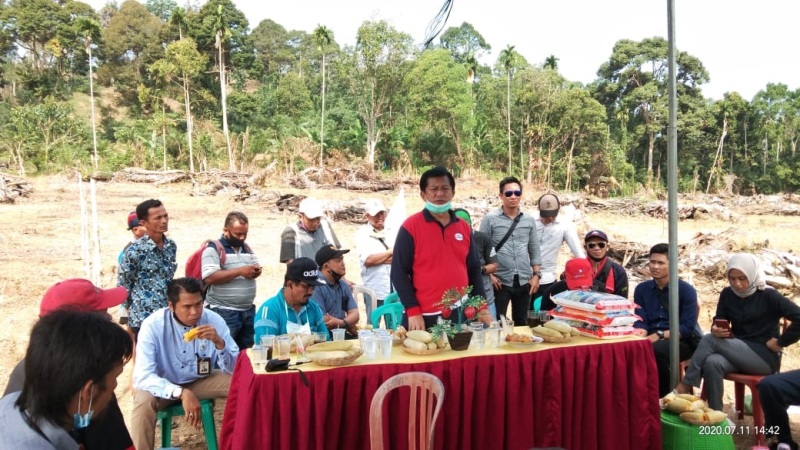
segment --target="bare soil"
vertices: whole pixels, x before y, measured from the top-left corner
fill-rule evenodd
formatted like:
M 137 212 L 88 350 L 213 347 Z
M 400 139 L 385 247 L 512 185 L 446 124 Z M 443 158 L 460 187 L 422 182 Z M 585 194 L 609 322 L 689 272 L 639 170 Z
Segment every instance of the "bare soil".
M 37 317 L 41 296 L 48 287 L 62 279 L 87 276 L 81 256 L 81 221 L 78 185 L 74 177 L 59 175 L 30 179 L 34 186 L 33 194 L 12 204 L 0 204 L 0 290 L 0 314 L 4 319 L 4 325 L 0 330 L 0 351 L 7 356 L 0 362 L 0 387 L 4 388 L 11 370 L 24 355 L 30 329 Z M 143 199 L 158 198 L 163 201 L 171 218 L 169 234 L 178 244 L 178 275 L 183 273 L 183 264 L 205 239 L 216 237 L 221 233 L 224 217 L 231 210 L 243 211 L 250 219 L 249 243 L 259 256 L 264 272 L 258 280 L 257 305 L 272 296 L 280 288 L 284 267 L 278 260 L 280 231 L 296 218 L 293 213 L 276 211 L 272 204 L 261 202 L 235 202 L 228 196 L 191 196 L 192 186 L 188 183 L 155 186 L 146 184 L 97 183 L 98 224 L 101 246 L 101 286 L 110 287 L 116 284 L 117 255 L 130 238 L 126 223 L 127 214 Z M 785 251 L 798 248 L 797 230 L 800 226 L 800 217 L 743 216 L 736 222 L 709 220 L 680 222 L 679 242 L 687 242 L 697 232 L 719 232 L 733 228 L 742 246 L 769 241 L 770 248 Z M 638 242 L 648 245 L 668 240 L 667 220 L 602 213 L 585 217 L 578 229 L 599 228 L 609 232 L 613 239 Z M 375 194 L 331 189 L 313 191 L 314 196 L 343 204 L 368 198 L 381 198 L 388 207 L 396 194 L 383 192 Z M 493 198 L 495 180 L 470 181 L 459 184 L 454 203 L 466 198 L 479 199 Z M 173 434 L 173 445 L 186 449 L 206 448 L 201 431 L 190 430 L 183 422 Z M 124 415 L 129 418 L 132 405 L 131 370 L 128 366 L 120 378 L 117 392 Z M 709 327 L 708 311 L 712 312 L 724 280 L 719 280 L 717 286 L 699 290 L 702 305 L 701 324 Z M 353 248 L 356 224 L 337 222 L 333 226 L 344 247 Z M 345 257 L 349 279 L 360 282 L 357 255 L 353 251 Z M 409 213 L 421 207 L 421 201 L 413 188 L 406 188 L 406 198 Z M 783 365 L 783 371 L 800 368 L 800 359 L 795 352 L 790 352 Z M 282 184 L 273 184 L 269 189 L 282 193 L 309 195 L 308 191 L 298 190 Z M 737 436 L 737 450 L 754 446 L 754 437 Z M 800 421 L 793 419 L 792 426 L 799 440 Z M 216 407 L 217 419 L 220 424 L 224 401 Z M 528 203 L 534 201 L 539 193 L 526 193 Z M 728 403 L 732 402 L 733 386 L 726 389 Z M 749 416 L 744 423 L 753 424 Z

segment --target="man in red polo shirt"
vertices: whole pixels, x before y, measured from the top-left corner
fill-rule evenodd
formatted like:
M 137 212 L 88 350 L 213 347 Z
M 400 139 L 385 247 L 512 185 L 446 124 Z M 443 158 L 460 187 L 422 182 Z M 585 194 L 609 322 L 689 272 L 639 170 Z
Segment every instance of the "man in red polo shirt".
M 436 307 L 445 291 L 451 288 L 461 288 L 472 285 L 472 294 L 485 298 L 479 256 L 473 242 L 470 225 L 456 216 L 451 207 L 451 203 L 455 190 L 454 176 L 444 167 L 435 167 L 423 173 L 420 180 L 420 196 L 425 202 L 425 209 L 409 217 L 399 230 L 395 243 L 391 271 L 391 281 L 405 309 L 403 321 L 408 330 L 424 330 L 434 325 L 441 314 L 441 309 Z

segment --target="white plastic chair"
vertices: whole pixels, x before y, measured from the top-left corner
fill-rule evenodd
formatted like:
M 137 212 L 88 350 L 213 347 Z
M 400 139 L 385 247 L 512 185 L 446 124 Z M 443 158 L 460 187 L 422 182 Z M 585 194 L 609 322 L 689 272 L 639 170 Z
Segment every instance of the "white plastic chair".
M 366 321 L 369 325 L 371 322 L 371 312 L 377 308 L 377 297 L 375 291 L 363 285 L 354 285 L 352 288 L 353 294 L 358 305 L 359 299 L 359 294 L 361 294 L 362 300 L 365 306 L 366 316 Z
M 377 390 L 371 402 L 369 419 L 371 450 L 384 450 L 383 410 L 385 397 L 395 389 L 403 387 L 410 387 L 408 429 L 408 450 L 429 450 L 433 449 L 435 425 L 444 401 L 445 391 L 443 383 L 434 375 L 423 372 L 409 372 L 395 375 L 386 380 Z

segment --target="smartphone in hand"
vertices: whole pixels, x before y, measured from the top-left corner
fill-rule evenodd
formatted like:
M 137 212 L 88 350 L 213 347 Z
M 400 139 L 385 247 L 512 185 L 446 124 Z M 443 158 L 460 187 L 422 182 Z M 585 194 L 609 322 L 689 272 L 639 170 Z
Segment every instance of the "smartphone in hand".
M 718 328 L 727 330 L 730 333 L 730 322 L 724 319 L 714 319 L 714 325 Z M 731 333 L 728 338 L 732 338 L 733 336 Z

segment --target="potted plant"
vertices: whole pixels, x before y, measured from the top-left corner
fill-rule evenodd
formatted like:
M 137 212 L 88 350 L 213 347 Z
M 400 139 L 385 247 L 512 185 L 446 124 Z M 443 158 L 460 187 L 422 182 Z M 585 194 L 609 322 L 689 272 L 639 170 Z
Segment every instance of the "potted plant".
M 460 288 L 451 288 L 446 291 L 437 306 L 441 308 L 443 320 L 429 331 L 436 336 L 446 336 L 451 348 L 458 351 L 466 350 L 469 346 L 473 334 L 466 325 L 470 322 L 477 319 L 481 314 L 488 314 L 488 304 L 484 298 L 477 296 L 470 296 L 471 286 Z M 455 323 L 449 318 L 455 313 Z

